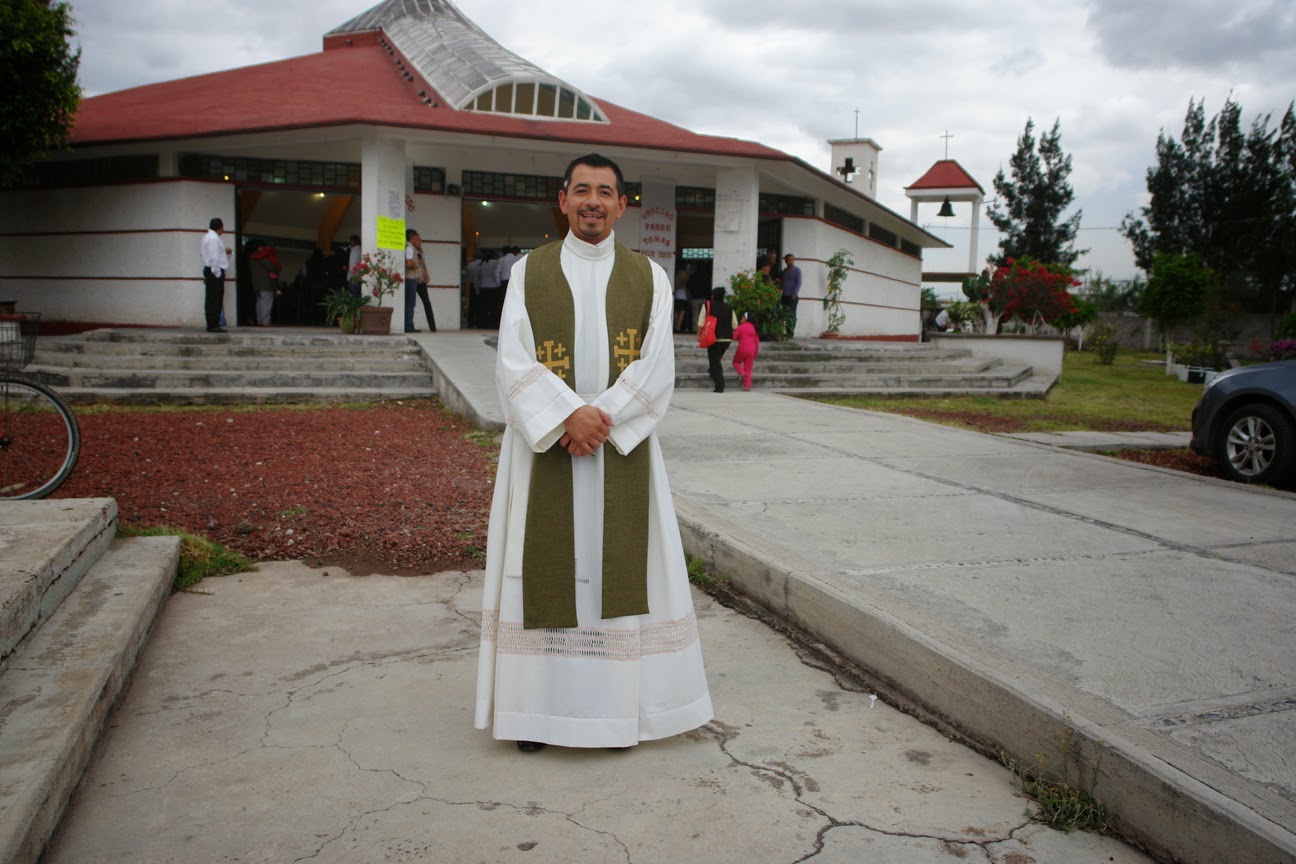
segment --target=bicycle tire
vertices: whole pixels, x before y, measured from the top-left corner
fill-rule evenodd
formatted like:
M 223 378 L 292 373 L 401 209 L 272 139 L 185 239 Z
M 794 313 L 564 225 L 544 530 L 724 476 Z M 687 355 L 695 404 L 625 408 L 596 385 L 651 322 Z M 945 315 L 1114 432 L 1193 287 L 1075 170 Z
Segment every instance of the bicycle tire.
M 27 500 L 44 498 L 59 488 L 70 475 L 76 464 L 80 449 L 79 427 L 70 409 L 52 389 L 31 379 L 11 373 L 0 373 L 0 500 Z

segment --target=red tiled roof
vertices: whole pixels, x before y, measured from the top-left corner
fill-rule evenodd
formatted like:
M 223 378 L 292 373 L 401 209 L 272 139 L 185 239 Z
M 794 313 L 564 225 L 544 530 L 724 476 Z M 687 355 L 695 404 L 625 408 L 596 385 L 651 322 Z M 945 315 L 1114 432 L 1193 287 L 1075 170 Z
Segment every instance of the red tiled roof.
M 755 142 L 699 134 L 597 99 L 610 122 L 606 124 L 527 119 L 505 115 L 462 111 L 443 106 L 434 90 L 419 77 L 408 83 L 394 67 L 391 58 L 374 43 L 351 47 L 339 47 L 306 56 L 144 86 L 88 98 L 81 103 L 71 138 L 72 146 L 178 139 L 354 124 L 366 124 L 590 144 L 602 144 L 795 161 L 791 156 Z M 415 94 L 426 89 L 438 107 L 429 107 Z
M 984 190 L 978 182 L 974 180 L 956 160 L 939 160 L 920 178 L 905 189 L 946 188 L 955 189 L 968 188 L 976 188 L 984 194 Z

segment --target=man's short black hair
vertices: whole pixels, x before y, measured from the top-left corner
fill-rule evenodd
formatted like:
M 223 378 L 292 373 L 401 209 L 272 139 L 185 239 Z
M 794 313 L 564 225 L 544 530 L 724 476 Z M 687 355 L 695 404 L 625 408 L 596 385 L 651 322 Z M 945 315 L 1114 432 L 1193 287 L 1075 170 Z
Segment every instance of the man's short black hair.
M 626 197 L 626 192 L 624 176 L 620 168 L 613 160 L 596 153 L 591 153 L 576 158 L 569 163 L 564 174 L 561 189 L 566 191 L 568 187 L 573 173 L 576 166 L 583 165 L 594 168 L 612 168 L 617 180 L 617 197 Z
M 407 228 L 405 234 L 405 240 L 409 241 L 413 235 L 417 233 L 417 230 L 412 228 Z
M 214 231 L 223 229 L 223 221 L 218 217 L 213 217 L 209 223 L 209 229 Z

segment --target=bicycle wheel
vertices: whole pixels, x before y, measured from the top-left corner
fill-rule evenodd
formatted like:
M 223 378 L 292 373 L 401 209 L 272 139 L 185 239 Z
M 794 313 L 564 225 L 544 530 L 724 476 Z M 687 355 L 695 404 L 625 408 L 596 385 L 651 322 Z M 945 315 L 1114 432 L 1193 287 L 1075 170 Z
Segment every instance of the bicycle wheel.
M 59 487 L 71 473 L 79 456 L 80 438 L 78 426 L 69 408 L 53 391 L 37 382 L 8 374 L 0 374 L 0 500 L 38 499 L 47 496 Z

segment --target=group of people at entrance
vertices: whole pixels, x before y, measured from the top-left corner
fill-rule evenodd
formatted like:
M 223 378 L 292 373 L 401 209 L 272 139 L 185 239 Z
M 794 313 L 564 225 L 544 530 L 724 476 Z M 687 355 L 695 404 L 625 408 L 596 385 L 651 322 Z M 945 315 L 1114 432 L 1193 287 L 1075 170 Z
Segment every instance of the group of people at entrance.
M 520 246 L 506 246 L 498 250 L 479 250 L 465 268 L 464 276 L 467 287 L 465 320 L 474 328 L 493 329 L 499 326 L 502 307 L 510 282 L 513 267 L 522 257 Z

